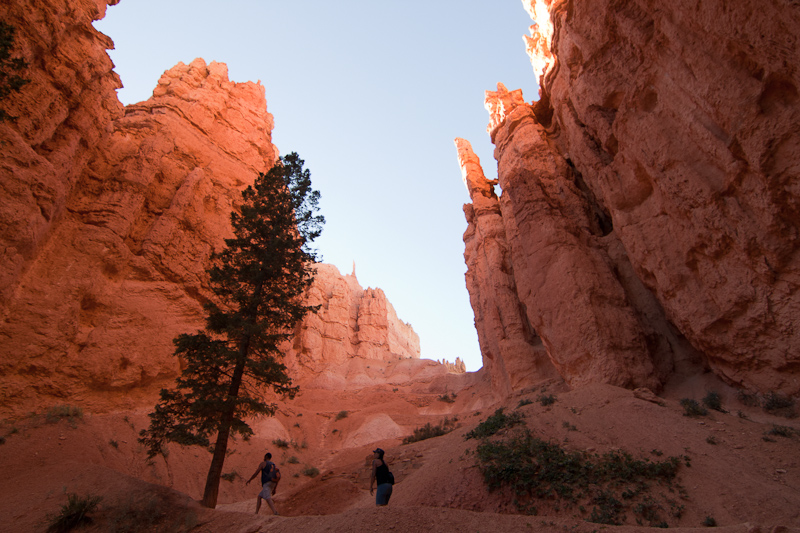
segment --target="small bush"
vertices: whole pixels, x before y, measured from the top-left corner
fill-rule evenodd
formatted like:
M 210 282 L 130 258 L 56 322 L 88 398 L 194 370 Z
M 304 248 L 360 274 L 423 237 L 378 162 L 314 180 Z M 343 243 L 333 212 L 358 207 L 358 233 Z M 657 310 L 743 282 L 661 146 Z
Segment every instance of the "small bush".
M 119 445 L 117 441 L 113 439 L 112 438 L 109 442 L 110 445 L 116 449 L 118 449 Z
M 436 425 L 432 425 L 431 423 L 426 423 L 424 426 L 414 429 L 413 434 L 403 439 L 403 444 L 408 444 L 444 435 L 452 431 L 455 427 L 456 419 L 452 419 L 446 418 Z
M 286 461 L 290 464 L 298 464 L 299 462 L 298 458 L 296 456 L 292 456 Z
M 773 392 L 769 392 L 764 398 L 763 409 L 769 413 L 791 418 L 797 416 L 794 409 L 795 401 L 793 398 Z
M 684 416 L 696 417 L 699 416 L 706 416 L 709 412 L 703 407 L 695 400 L 686 398 L 680 400 L 680 404 L 684 409 Z
M 789 438 L 793 435 L 794 431 L 792 428 L 785 426 L 778 425 L 774 425 L 767 433 L 768 435 L 772 435 L 784 437 Z
M 348 417 L 349 413 L 347 410 L 342 410 L 336 415 L 335 420 L 337 421 Z
M 554 404 L 557 398 L 553 395 L 546 395 L 542 394 L 537 397 L 537 401 L 543 406 L 548 406 Z
M 229 473 L 221 474 L 220 478 L 226 481 L 231 482 L 235 481 L 237 477 L 241 477 L 240 476 L 236 470 L 230 472 Z
M 457 396 L 455 393 L 444 393 L 444 394 L 438 397 L 437 399 L 444 402 L 449 403 L 454 403 Z
M 702 525 L 706 527 L 716 527 L 717 524 L 715 519 L 711 516 L 707 516 L 703 522 Z
M 84 497 L 80 497 L 75 494 L 67 494 L 68 502 L 62 506 L 59 514 L 55 515 L 48 515 L 47 519 L 49 523 L 47 531 L 54 533 L 65 533 L 71 531 L 77 527 L 84 524 L 91 523 L 92 520 L 89 514 L 95 511 L 102 499 L 100 496 L 88 495 Z
M 0 436 L 0 445 L 5 444 L 6 440 L 6 438 L 2 436 Z
M 523 423 L 523 417 L 520 413 L 516 412 L 506 415 L 503 408 L 499 408 L 494 413 L 465 435 L 465 440 L 472 439 L 481 439 L 488 438 L 504 428 L 509 428 L 519 424 Z
M 717 392 L 713 391 L 709 391 L 705 397 L 702 400 L 703 405 L 710 409 L 724 413 L 728 412 L 722 407 L 721 401 L 721 397 Z
M 310 466 L 306 466 L 302 471 L 301 473 L 306 476 L 311 478 L 315 477 L 319 474 L 319 470 L 315 467 Z
M 282 439 L 276 439 L 272 441 L 273 445 L 281 449 L 288 449 L 290 445 L 290 442 Z
M 667 486 L 671 490 L 681 464 L 681 457 L 671 457 L 661 463 L 635 459 L 628 452 L 614 451 L 602 455 L 566 450 L 558 444 L 538 439 L 530 430 L 524 429 L 498 439 L 487 439 L 478 445 L 476 452 L 479 468 L 490 491 L 505 487 L 513 491 L 517 508 L 523 513 L 532 508 L 532 499 L 558 500 L 557 506 L 568 508 L 579 505 L 581 500 L 593 506 L 589 520 L 597 523 L 620 524 L 625 521 L 624 510 L 641 502 L 634 509 L 653 525 L 660 526 L 664 524 L 656 511 L 664 507 L 646 493 L 653 481 Z M 622 497 L 626 504 L 617 498 Z
M 77 427 L 77 422 L 83 419 L 83 409 L 77 406 L 65 405 L 56 405 L 51 407 L 46 414 L 46 421 L 49 423 L 56 423 L 65 418 L 73 428 Z
M 706 438 L 706 442 L 709 444 L 714 445 L 718 444 L 718 442 L 715 436 L 711 435 L 713 436 L 709 436 Z
M 533 400 L 527 399 L 529 398 L 525 398 L 520 400 L 517 406 L 517 408 L 523 407 L 524 406 L 529 405 L 533 403 Z
M 758 407 L 760 402 L 756 394 L 749 393 L 743 390 L 739 390 L 737 394 L 737 398 L 739 402 L 747 406 L 752 407 Z
M 577 431 L 577 427 L 571 424 L 567 421 L 563 421 L 561 426 L 569 431 Z

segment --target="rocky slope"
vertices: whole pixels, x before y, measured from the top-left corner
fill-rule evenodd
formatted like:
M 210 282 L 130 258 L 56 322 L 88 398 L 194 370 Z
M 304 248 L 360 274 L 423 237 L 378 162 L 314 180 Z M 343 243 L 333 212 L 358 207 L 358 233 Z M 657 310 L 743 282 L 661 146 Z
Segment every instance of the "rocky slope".
M 494 199 L 492 191 L 465 148 L 458 149 L 463 168 L 475 184 L 469 187 L 473 203 L 465 208 L 470 226 L 465 234 L 467 274 L 481 346 L 542 344 L 552 365 L 573 387 L 593 381 L 629 386 L 659 387 L 673 376 L 710 369 L 731 384 L 758 391 L 800 392 L 800 318 L 797 167 L 798 75 L 800 12 L 787 2 L 675 2 L 667 4 L 646 0 L 630 2 L 525 0 L 525 4 L 536 22 L 526 43 L 541 86 L 541 100 L 528 105 L 517 92 L 486 92 L 502 196 Z M 500 356 L 504 367 L 545 368 L 539 353 L 527 348 Z M 497 348 L 484 352 L 485 363 L 497 366 Z M 500 250 L 492 256 L 475 252 L 482 248 Z M 485 266 L 487 256 L 501 269 Z

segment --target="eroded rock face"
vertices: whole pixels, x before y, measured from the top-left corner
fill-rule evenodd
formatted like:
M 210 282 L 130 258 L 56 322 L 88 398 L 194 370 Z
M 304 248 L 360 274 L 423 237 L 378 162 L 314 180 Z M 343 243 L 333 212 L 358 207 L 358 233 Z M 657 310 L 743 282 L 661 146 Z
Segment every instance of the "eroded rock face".
M 495 142 L 502 193 L 499 204 L 518 300 L 526 306 L 531 325 L 544 342 L 551 359 L 568 382 L 576 384 L 575 370 L 593 380 L 623 384 L 662 382 L 674 373 L 709 368 L 735 386 L 797 394 L 800 389 L 800 277 L 798 254 L 800 140 L 795 126 L 800 112 L 798 86 L 800 12 L 784 2 L 714 3 L 594 0 L 586 2 L 528 0 L 524 3 L 536 20 L 528 48 L 540 79 L 541 99 L 533 105 L 519 104 L 509 110 L 503 87 L 492 97 L 490 132 Z M 581 342 L 551 344 L 550 337 L 565 339 L 567 322 Z M 482 290 L 495 284 L 491 277 L 479 275 L 476 283 Z M 606 365 L 613 362 L 630 376 L 615 382 L 622 375 Z
M 294 361 L 295 374 L 299 376 L 305 371 L 314 374 L 339 367 L 354 357 L 382 361 L 389 361 L 420 358 L 420 341 L 412 327 L 398 318 L 394 309 L 381 289 L 362 288 L 354 274 L 343 276 L 334 265 L 317 264 L 314 282 L 308 293 L 307 301 L 311 305 L 319 305 L 321 309 L 315 314 L 310 314 L 298 325 L 291 349 L 287 351 L 287 361 Z
M 111 120 L 121 115 L 123 106 L 112 96 L 121 83 L 105 50 L 113 46 L 111 40 L 93 28 L 90 21 L 104 17 L 106 2 L 90 0 L 45 0 L 4 2 L 0 6 L 0 19 L 16 28 L 13 57 L 23 57 L 31 67 L 21 74 L 30 81 L 20 93 L 13 93 L 2 102 L 3 109 L 17 119 L 0 123 L 0 180 L 2 187 L 0 194 L 0 313 L 11 296 L 20 279 L 50 235 L 54 223 L 63 215 L 67 198 L 93 154 L 93 149 L 108 132 Z M 119 0 L 108 0 L 110 6 Z
M 53 1 L 45 4 L 4 6 L 10 21 L 18 26 L 19 53 L 32 65 L 26 74 L 32 81 L 6 108 L 20 120 L 0 125 L 4 145 L 1 186 L 12 194 L 0 196 L 0 214 L 3 218 L 0 308 L 1 313 L 0 398 L 4 413 L 15 414 L 40 410 L 63 400 L 96 410 L 152 404 L 152 392 L 178 375 L 180 362 L 173 356 L 172 338 L 181 333 L 196 331 L 204 326 L 203 304 L 210 296 L 206 272 L 212 252 L 219 251 L 231 233 L 230 214 L 240 200 L 240 191 L 273 165 L 279 155 L 271 140 L 274 119 L 267 111 L 264 87 L 259 84 L 231 82 L 224 64 L 197 59 L 188 65 L 181 63 L 164 73 L 149 100 L 122 108 L 115 95 L 119 82 L 105 51 L 113 43 L 93 29 L 91 21 L 103 16 L 105 3 Z M 419 338 L 410 326 L 400 320 L 381 289 L 362 289 L 354 276 L 341 276 L 333 265 L 317 265 L 318 275 L 308 296 L 310 303 L 323 307 L 318 315 L 309 316 L 297 327 L 295 340 L 286 346 L 286 361 L 295 380 L 309 384 L 330 368 L 335 384 L 354 388 L 413 378 L 435 389 L 448 373 L 442 364 L 420 361 Z M 41 51 L 43 45 L 64 52 L 52 56 Z M 375 370 L 351 361 L 374 361 Z M 397 364 L 411 358 L 417 365 Z
M 96 143 L 66 197 L 63 214 L 53 223 L 6 304 L 0 332 L 4 338 L 2 363 L 4 372 L 3 395 L 8 403 L 29 402 L 38 397 L 71 397 L 129 390 L 177 374 L 178 362 L 172 355 L 172 339 L 180 332 L 195 331 L 203 325 L 202 303 L 207 296 L 206 271 L 211 253 L 222 248 L 224 237 L 230 236 L 230 214 L 243 188 L 275 161 L 277 154 L 270 141 L 273 121 L 267 110 L 262 85 L 229 82 L 225 65 L 196 60 L 190 65 L 180 64 L 164 74 L 150 101 L 133 105 L 103 127 L 104 138 Z M 112 88 L 105 98 L 117 100 Z

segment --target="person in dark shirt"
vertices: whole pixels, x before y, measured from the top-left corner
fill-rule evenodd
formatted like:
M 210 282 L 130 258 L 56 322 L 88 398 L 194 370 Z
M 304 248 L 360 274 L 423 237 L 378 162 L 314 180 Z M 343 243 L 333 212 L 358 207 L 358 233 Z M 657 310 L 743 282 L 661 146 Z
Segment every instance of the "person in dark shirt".
M 377 483 L 376 506 L 387 506 L 392 493 L 393 486 L 390 480 L 390 474 L 388 466 L 384 460 L 384 450 L 378 448 L 373 451 L 374 457 L 372 464 L 372 469 L 370 483 L 370 494 L 374 494 L 373 484 Z
M 274 464 L 271 460 L 271 453 L 266 453 L 263 460 L 251 477 L 246 483 L 247 486 L 260 472 L 262 488 L 257 497 L 257 501 L 255 514 L 259 513 L 262 498 L 267 502 L 274 515 L 279 515 L 276 509 L 271 495 L 275 494 L 280 477 Z

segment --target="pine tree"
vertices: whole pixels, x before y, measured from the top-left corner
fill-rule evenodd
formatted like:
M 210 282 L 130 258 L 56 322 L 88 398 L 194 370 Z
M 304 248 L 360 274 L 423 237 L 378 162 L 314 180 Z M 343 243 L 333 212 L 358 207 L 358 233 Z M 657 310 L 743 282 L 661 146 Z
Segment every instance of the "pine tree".
M 317 215 L 319 193 L 311 188 L 310 174 L 296 152 L 283 157 L 269 172 L 259 175 L 253 186 L 244 190 L 240 212 L 231 214 L 234 237 L 226 240 L 226 248 L 212 258 L 214 265 L 209 270 L 211 288 L 218 299 L 206 305 L 206 329 L 197 333 L 179 335 L 175 340 L 175 355 L 181 358 L 185 366 L 173 389 L 161 391 L 160 400 L 151 414 L 149 428 L 141 432 L 139 441 L 146 446 L 150 457 L 162 452 L 166 442 L 209 447 L 214 451 L 201 504 L 212 509 L 216 505 L 220 479 L 229 439 L 240 435 L 247 440 L 253 433 L 245 418 L 273 414 L 278 406 L 265 400 L 263 391 L 270 390 L 292 398 L 297 392 L 280 360 L 279 345 L 289 337 L 294 326 L 307 313 L 318 309 L 304 304 L 303 296 L 313 279 L 313 264 L 318 258 L 308 245 L 320 235 L 324 217 Z M 209 439 L 215 435 L 216 440 L 212 448 Z
M 0 100 L 4 100 L 7 96 L 13 92 L 19 92 L 23 86 L 30 82 L 30 80 L 24 79 L 16 73 L 22 71 L 28 67 L 27 63 L 23 58 L 11 58 L 11 51 L 14 46 L 16 28 L 0 20 Z M 15 118 L 2 109 L 0 109 L 0 122 Z

